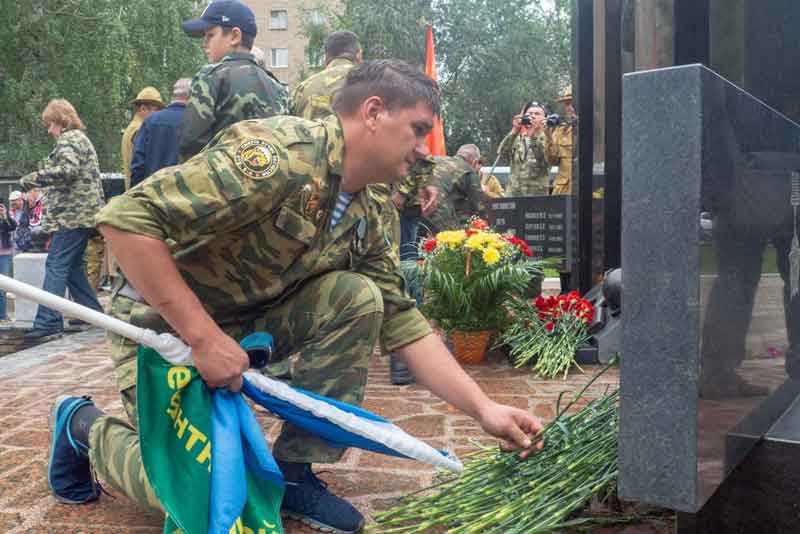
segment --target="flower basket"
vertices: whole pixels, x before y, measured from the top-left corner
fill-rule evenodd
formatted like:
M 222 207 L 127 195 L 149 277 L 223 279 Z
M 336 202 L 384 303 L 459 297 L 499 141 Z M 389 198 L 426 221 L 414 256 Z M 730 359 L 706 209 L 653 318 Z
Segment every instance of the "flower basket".
M 533 279 L 541 279 L 546 262 L 532 259 L 532 252 L 523 241 L 513 236 L 492 231 L 485 221 L 476 218 L 471 220 L 466 228 L 442 231 L 420 244 L 420 262 L 402 262 L 400 271 L 407 283 L 421 289 L 421 311 L 428 319 L 436 322 L 442 330 L 471 332 L 496 330 L 503 327 L 508 314 L 504 304 L 508 299 L 528 293 Z M 533 290 L 538 290 L 538 283 L 534 282 Z
M 469 331 L 457 330 L 453 330 L 450 335 L 452 340 L 453 348 L 453 353 L 457 361 L 463 365 L 475 365 L 484 363 L 486 359 L 487 351 L 491 337 L 496 332 L 492 330 Z

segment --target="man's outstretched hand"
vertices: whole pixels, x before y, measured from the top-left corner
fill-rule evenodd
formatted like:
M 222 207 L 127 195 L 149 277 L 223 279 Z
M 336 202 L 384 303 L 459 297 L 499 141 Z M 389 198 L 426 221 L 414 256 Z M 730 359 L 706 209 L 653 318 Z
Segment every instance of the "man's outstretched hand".
M 482 410 L 478 420 L 485 431 L 490 434 L 504 440 L 500 446 L 506 450 L 512 450 L 523 449 L 519 455 L 521 459 L 526 458 L 534 450 L 541 449 L 544 444 L 541 440 L 537 440 L 537 436 L 543 427 L 539 419 L 526 411 L 513 407 L 493 402 Z

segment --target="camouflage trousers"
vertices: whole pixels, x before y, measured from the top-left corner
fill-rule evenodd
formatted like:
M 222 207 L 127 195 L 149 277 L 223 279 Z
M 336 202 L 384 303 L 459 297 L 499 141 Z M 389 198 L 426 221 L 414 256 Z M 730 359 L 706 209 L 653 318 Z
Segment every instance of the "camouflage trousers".
M 511 197 L 546 196 L 549 194 L 549 176 L 545 174 L 541 176 L 519 176 L 512 174 L 509 178 L 508 185 L 506 191 L 506 196 Z
M 86 266 L 87 278 L 92 289 L 95 290 L 100 286 L 103 268 L 104 252 L 105 247 L 103 238 L 99 236 L 95 236 L 88 241 L 84 255 L 84 259 Z
M 287 371 L 292 385 L 359 406 L 363 400 L 369 362 L 382 325 L 383 305 L 381 291 L 368 277 L 354 273 L 337 271 L 310 280 L 280 305 L 264 310 L 261 315 L 237 325 L 223 326 L 226 332 L 236 339 L 255 331 L 270 332 L 276 341 L 275 357 L 270 367 Z M 92 427 L 89 438 L 91 463 L 102 480 L 143 506 L 160 508 L 143 469 L 136 424 L 136 391 L 134 386 L 121 391 L 122 399 L 131 423 L 109 416 L 100 417 Z M 291 462 L 330 463 L 338 461 L 346 451 L 330 447 L 318 438 L 293 425 L 285 424 L 273 447 L 273 453 L 277 459 Z M 111 335 L 114 362 L 127 361 L 119 353 L 126 351 L 135 355 L 136 344 Z

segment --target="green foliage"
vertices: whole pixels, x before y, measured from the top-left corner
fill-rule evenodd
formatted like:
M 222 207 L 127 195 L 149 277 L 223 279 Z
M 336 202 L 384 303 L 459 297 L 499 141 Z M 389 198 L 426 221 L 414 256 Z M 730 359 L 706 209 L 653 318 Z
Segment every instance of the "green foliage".
M 98 153 L 102 171 L 120 170 L 120 133 L 132 117 L 129 102 L 143 86 L 152 85 L 160 91 L 164 100 L 169 101 L 174 81 L 181 77 L 192 77 L 205 61 L 198 40 L 187 37 L 180 29 L 180 22 L 198 14 L 194 0 L 130 0 L 122 3 L 109 0 L 42 0 L 38 2 L 4 2 L 4 15 L 0 20 L 0 58 L 0 172 L 23 174 L 36 168 L 36 163 L 49 153 L 53 145 L 41 121 L 41 112 L 51 98 L 66 98 L 75 106 Z
M 459 146 L 466 143 L 475 143 L 486 153 L 495 155 L 497 145 L 510 129 L 512 118 L 528 100 L 551 102 L 570 81 L 570 0 L 555 0 L 544 5 L 528 0 L 392 0 L 384 3 L 372 0 L 343 0 L 340 14 L 328 12 L 329 28 L 306 27 L 305 33 L 310 40 L 309 50 L 320 50 L 328 31 L 347 29 L 359 35 L 367 59 L 395 57 L 423 66 L 425 57 L 425 25 L 430 22 L 434 28 L 439 79 L 444 97 L 444 120 L 448 154 L 454 154 Z M 556 106 L 555 112 L 564 112 Z
M 345 0 L 343 4 L 344 8 L 340 15 L 334 17 L 333 30 L 351 30 L 359 36 L 363 49 L 365 58 L 374 59 L 397 58 L 413 64 L 423 65 L 425 58 L 425 30 L 427 22 L 431 20 L 433 14 L 430 0 L 388 0 L 384 2 L 377 2 L 373 0 Z
M 551 10 L 528 0 L 444 0 L 438 3 L 433 22 L 436 33 L 440 81 L 444 96 L 445 133 L 448 153 L 454 153 L 461 144 L 475 143 L 486 153 L 494 155 L 498 144 L 510 129 L 512 119 L 527 101 L 551 102 L 570 81 L 570 21 L 568 0 L 557 0 Z
M 319 70 L 324 64 L 324 41 L 328 34 L 335 31 L 349 30 L 357 34 L 362 45 L 365 59 L 399 58 L 414 64 L 423 65 L 425 58 L 425 31 L 426 25 L 433 15 L 430 0 L 391 0 L 384 2 L 377 2 L 373 0 L 344 0 L 341 10 L 333 10 L 321 3 L 302 10 L 303 23 L 301 33 L 307 38 L 306 55 L 309 65 L 315 66 L 311 72 L 300 72 L 300 80 Z M 318 15 L 323 15 L 328 24 L 319 24 Z
M 305 65 L 298 74 L 298 83 L 311 75 L 316 73 L 324 67 L 324 43 L 327 36 L 331 31 L 327 21 L 335 20 L 336 14 L 326 5 L 319 3 L 310 7 L 300 7 L 301 29 L 299 33 L 307 39 L 305 50 L 307 64 L 311 66 L 309 71 L 305 70 Z

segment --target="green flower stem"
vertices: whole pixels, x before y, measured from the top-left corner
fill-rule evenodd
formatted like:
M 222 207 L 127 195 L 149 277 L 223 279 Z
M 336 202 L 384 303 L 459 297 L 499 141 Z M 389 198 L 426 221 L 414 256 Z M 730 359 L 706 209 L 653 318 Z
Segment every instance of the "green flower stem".
M 530 534 L 536 532 L 548 532 L 568 524 L 585 524 L 590 521 L 585 518 L 577 519 L 572 515 L 616 480 L 617 468 L 618 391 L 607 393 L 572 414 L 567 414 L 602 372 L 585 385 L 562 410 L 559 399 L 556 418 L 542 430 L 545 448 L 520 461 L 517 452 L 481 447 L 469 456 L 462 477 L 440 482 L 411 497 L 405 498 L 397 508 L 377 515 L 375 524 L 368 528 L 389 534 L 414 534 L 428 531 L 436 526 L 447 528 L 448 534 Z

